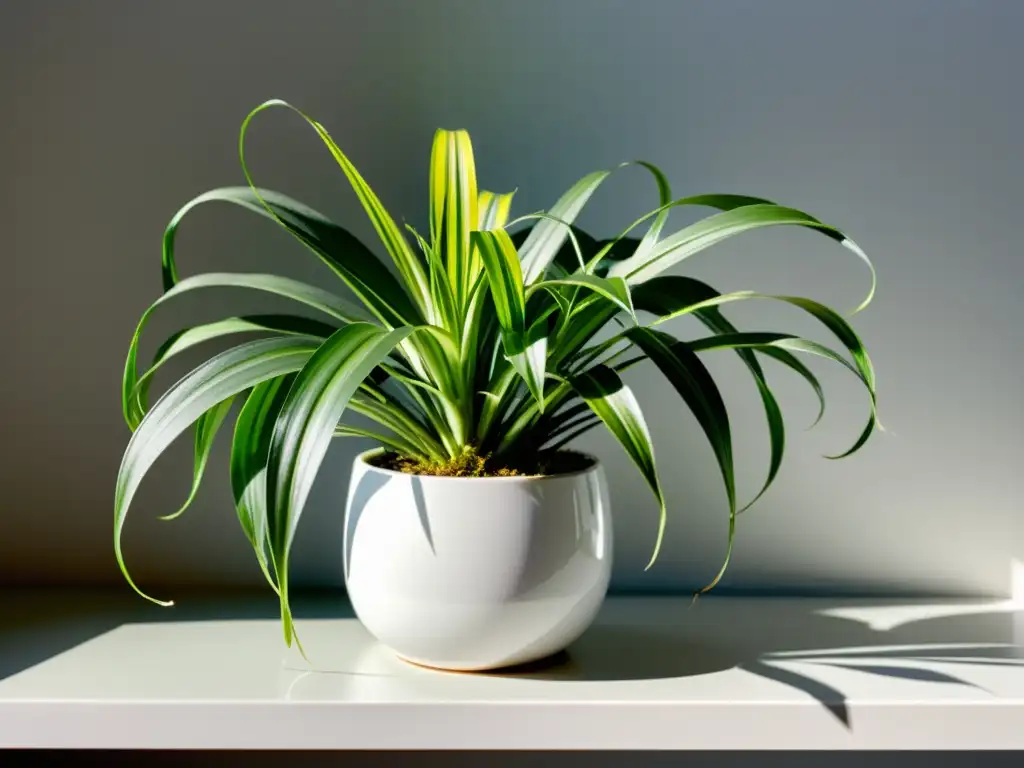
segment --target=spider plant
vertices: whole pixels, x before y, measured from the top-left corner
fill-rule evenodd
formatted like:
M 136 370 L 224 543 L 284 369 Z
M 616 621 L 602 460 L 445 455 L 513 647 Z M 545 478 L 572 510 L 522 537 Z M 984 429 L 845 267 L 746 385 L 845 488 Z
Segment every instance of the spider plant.
M 468 449 L 504 460 L 560 448 L 601 423 L 613 434 L 648 483 L 660 510 L 649 568 L 657 558 L 666 523 L 666 509 L 644 413 L 622 375 L 634 365 L 651 362 L 670 382 L 706 434 L 720 470 L 729 507 L 728 543 L 721 568 L 701 593 L 718 583 L 729 563 L 740 506 L 736 494 L 729 414 L 701 357 L 733 349 L 754 379 L 769 427 L 770 461 L 760 498 L 778 474 L 786 438 L 782 412 L 762 369 L 762 358 L 774 359 L 806 379 L 824 408 L 822 389 L 815 375 L 798 356 L 819 356 L 845 365 L 870 395 L 867 423 L 844 457 L 862 447 L 876 427 L 874 372 L 864 345 L 842 315 L 809 298 L 765 295 L 748 290 L 722 293 L 693 278 L 667 273 L 685 259 L 735 234 L 787 224 L 818 232 L 855 253 L 871 270 L 871 290 L 856 312 L 868 304 L 874 291 L 875 271 L 861 249 L 837 229 L 801 211 L 755 197 L 719 193 L 675 198 L 662 171 L 643 161 L 585 175 L 546 211 L 510 218 L 513 194 L 479 190 L 470 138 L 465 131 L 436 131 L 430 159 L 428 232 L 400 227 L 320 122 L 276 99 L 258 106 L 243 120 L 238 151 L 248 186 L 214 189 L 191 200 L 174 215 L 163 236 L 163 294 L 143 315 L 131 340 L 123 378 L 123 414 L 132 432 L 116 481 L 114 528 L 115 556 L 130 586 L 149 599 L 127 574 L 120 541 L 127 510 L 146 472 L 175 437 L 194 427 L 193 487 L 180 515 L 196 495 L 215 436 L 238 401 L 230 458 L 230 477 L 238 518 L 264 575 L 280 598 L 285 640 L 294 638 L 288 583 L 290 547 L 315 477 L 334 436 L 365 436 L 403 457 L 433 462 L 455 460 Z M 291 110 L 315 131 L 350 184 L 392 262 L 387 266 L 355 237 L 320 213 L 282 194 L 256 187 L 245 161 L 245 137 L 253 117 L 273 107 Z M 281 226 L 337 276 L 347 297 L 289 278 L 268 274 L 211 273 L 179 278 L 174 242 L 182 218 L 195 207 L 213 200 L 238 205 Z M 188 291 L 224 287 L 244 288 L 285 297 L 299 308 L 317 313 L 237 316 L 186 328 L 165 341 L 142 373 L 137 361 L 140 336 L 155 309 Z M 596 241 L 572 225 L 589 199 L 615 171 L 631 165 L 651 174 L 660 203 L 611 240 Z M 838 341 L 844 353 L 788 333 L 741 331 L 723 315 L 724 304 L 753 300 L 782 301 L 816 317 Z M 148 405 L 153 374 L 183 351 L 217 338 L 257 335 L 209 358 Z M 671 210 L 698 205 L 718 211 L 669 235 L 662 233 Z M 662 330 L 666 321 L 685 315 L 696 317 L 708 334 L 682 341 Z M 348 411 L 366 417 L 375 429 L 341 422 Z

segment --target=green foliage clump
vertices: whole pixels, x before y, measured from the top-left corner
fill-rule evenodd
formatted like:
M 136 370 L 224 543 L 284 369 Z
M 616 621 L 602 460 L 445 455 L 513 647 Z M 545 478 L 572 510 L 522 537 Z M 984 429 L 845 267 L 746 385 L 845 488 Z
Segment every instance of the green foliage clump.
M 738 355 L 757 387 L 769 429 L 770 467 L 755 500 L 767 490 L 780 469 L 786 425 L 761 363 L 772 359 L 804 377 L 824 408 L 821 385 L 801 358 L 809 355 L 840 362 L 862 382 L 869 396 L 868 419 L 846 456 L 862 447 L 876 428 L 874 370 L 862 342 L 842 315 L 811 299 L 741 290 L 721 293 L 704 282 L 668 271 L 709 247 L 738 234 L 775 226 L 801 226 L 847 248 L 871 268 L 871 288 L 858 310 L 869 304 L 874 291 L 874 269 L 860 248 L 841 231 L 799 210 L 745 195 L 712 194 L 675 198 L 662 171 L 643 161 L 585 175 L 545 212 L 511 218 L 512 195 L 479 190 L 471 141 L 466 131 L 437 131 L 430 156 L 429 231 L 401 228 L 322 125 L 285 102 L 270 101 L 254 109 L 242 124 L 238 150 L 247 186 L 213 189 L 188 202 L 172 219 L 163 236 L 163 294 L 142 316 L 129 347 L 122 387 L 124 417 L 132 431 L 115 489 L 114 550 L 125 579 L 140 593 L 125 567 L 120 537 L 126 513 L 143 477 L 170 442 L 192 427 L 195 455 L 191 501 L 205 470 L 214 437 L 239 403 L 229 456 L 231 484 L 240 524 L 268 581 L 280 597 L 286 642 L 294 638 L 288 595 L 289 554 L 297 525 L 332 436 L 369 438 L 392 453 L 403 471 L 463 477 L 507 476 L 525 471 L 516 456 L 557 456 L 574 438 L 599 425 L 609 430 L 642 474 L 661 510 L 651 565 L 659 550 L 668 516 L 644 411 L 623 377 L 636 364 L 652 365 L 668 380 L 705 434 L 719 466 L 728 503 L 729 533 L 723 565 L 704 591 L 719 582 L 729 561 L 739 512 L 729 416 L 716 383 L 700 358 L 724 350 Z M 255 185 L 245 160 L 244 138 L 255 115 L 276 107 L 287 109 L 315 132 L 348 182 L 383 244 L 393 270 L 344 228 L 295 199 Z M 180 278 L 175 257 L 176 234 L 184 216 L 197 205 L 215 201 L 236 205 L 283 228 L 331 271 L 354 301 L 317 286 L 273 274 L 212 273 Z M 227 286 L 285 297 L 306 313 L 235 316 L 186 328 L 160 346 L 148 369 L 138 370 L 139 340 L 154 309 L 189 291 Z M 613 173 L 629 165 L 652 175 L 658 206 L 610 239 L 597 241 L 573 225 L 588 200 Z M 742 331 L 724 315 L 728 304 L 747 300 L 780 302 L 815 317 L 839 343 L 844 353 L 785 332 Z M 150 406 L 149 390 L 155 373 L 178 354 L 209 341 L 252 336 L 198 365 Z M 663 232 L 674 208 L 698 206 L 716 212 L 668 235 Z M 667 320 L 692 315 L 707 335 L 683 340 L 664 331 Z M 348 414 L 362 415 L 372 428 L 347 423 Z

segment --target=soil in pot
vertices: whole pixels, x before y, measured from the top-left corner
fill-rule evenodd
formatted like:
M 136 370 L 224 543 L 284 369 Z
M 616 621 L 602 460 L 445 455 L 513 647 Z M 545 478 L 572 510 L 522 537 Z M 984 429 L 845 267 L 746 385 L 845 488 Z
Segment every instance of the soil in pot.
M 583 454 L 571 451 L 541 452 L 529 457 L 512 457 L 497 459 L 489 454 L 483 455 L 470 446 L 458 457 L 441 462 L 427 461 L 405 457 L 393 452 L 384 452 L 367 459 L 370 464 L 379 468 L 411 474 L 447 477 L 526 477 L 547 476 L 578 472 L 592 466 L 594 460 Z

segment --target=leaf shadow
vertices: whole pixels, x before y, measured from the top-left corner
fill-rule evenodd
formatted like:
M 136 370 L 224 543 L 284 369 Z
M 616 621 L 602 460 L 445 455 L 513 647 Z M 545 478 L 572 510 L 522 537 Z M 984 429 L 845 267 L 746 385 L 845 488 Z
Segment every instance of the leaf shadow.
M 351 492 L 351 502 L 347 508 L 344 526 L 344 571 L 346 579 L 348 578 L 353 544 L 358 523 L 369 502 L 380 489 L 384 487 L 391 479 L 387 474 L 375 472 L 364 472 Z
M 864 623 L 828 615 L 814 607 L 829 605 L 827 598 L 793 602 L 765 597 L 746 602 L 754 608 L 744 616 L 742 626 L 736 626 L 735 612 L 718 610 L 734 598 L 719 598 L 711 612 L 697 608 L 648 626 L 623 623 L 596 624 L 565 652 L 540 662 L 490 673 L 495 675 L 565 681 L 618 681 L 686 678 L 735 670 L 800 691 L 818 702 L 843 728 L 852 729 L 852 714 L 847 694 L 834 683 L 815 676 L 814 667 L 848 670 L 908 682 L 966 686 L 995 696 L 991 691 L 966 676 L 949 671 L 950 666 L 967 669 L 996 666 L 1024 668 L 1021 647 L 1008 641 L 1015 615 L 1024 618 L 1024 605 L 1014 612 L 1002 607 L 986 612 L 971 611 L 969 615 L 957 615 L 953 607 L 944 614 L 938 605 L 934 617 L 907 623 L 883 632 Z M 869 611 L 873 602 L 864 600 L 864 607 Z M 728 633 L 726 623 L 739 632 Z

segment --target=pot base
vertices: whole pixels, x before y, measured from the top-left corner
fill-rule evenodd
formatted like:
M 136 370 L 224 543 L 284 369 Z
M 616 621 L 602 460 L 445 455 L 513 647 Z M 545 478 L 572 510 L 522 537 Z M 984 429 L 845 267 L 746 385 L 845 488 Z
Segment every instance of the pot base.
M 566 665 L 570 659 L 567 650 L 562 649 L 538 658 L 500 666 L 487 666 L 468 668 L 457 668 L 445 667 L 418 661 L 408 658 L 397 652 L 391 651 L 397 659 L 412 666 L 433 671 L 456 674 L 479 675 L 510 675 L 534 673 L 560 667 Z

